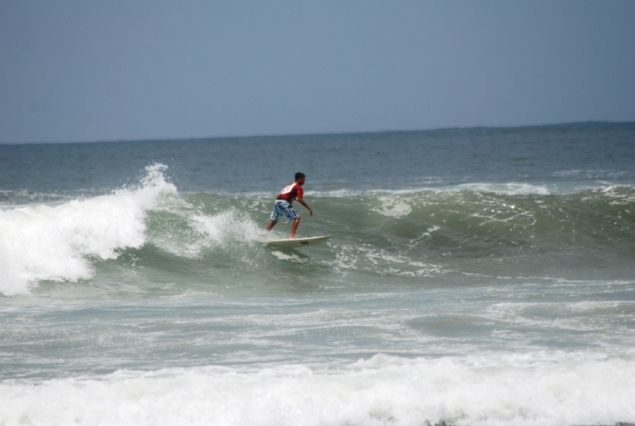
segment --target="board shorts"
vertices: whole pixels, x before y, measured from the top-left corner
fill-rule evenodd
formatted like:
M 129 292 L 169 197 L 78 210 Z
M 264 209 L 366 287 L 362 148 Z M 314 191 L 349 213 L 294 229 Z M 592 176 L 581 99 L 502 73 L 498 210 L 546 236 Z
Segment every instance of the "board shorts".
M 300 216 L 291 205 L 288 201 L 284 200 L 275 200 L 274 207 L 270 217 L 270 221 L 277 222 L 280 216 L 284 215 L 288 220 L 292 221 L 299 218 Z

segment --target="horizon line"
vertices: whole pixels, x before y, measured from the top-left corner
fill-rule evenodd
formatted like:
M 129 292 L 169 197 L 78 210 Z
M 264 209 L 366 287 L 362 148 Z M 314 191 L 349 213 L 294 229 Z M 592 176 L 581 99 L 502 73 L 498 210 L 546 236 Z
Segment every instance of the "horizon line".
M 635 120 L 581 120 L 575 121 L 523 124 L 507 125 L 482 125 L 448 126 L 421 128 L 386 129 L 368 130 L 356 130 L 334 131 L 315 132 L 285 133 L 233 134 L 210 136 L 194 136 L 133 138 L 129 139 L 109 139 L 46 141 L 0 142 L 0 146 L 33 145 L 82 144 L 124 143 L 153 142 L 211 140 L 287 137 L 329 136 L 336 135 L 351 135 L 428 132 L 458 130 L 485 129 L 514 129 L 531 128 L 602 124 L 612 125 L 635 124 Z

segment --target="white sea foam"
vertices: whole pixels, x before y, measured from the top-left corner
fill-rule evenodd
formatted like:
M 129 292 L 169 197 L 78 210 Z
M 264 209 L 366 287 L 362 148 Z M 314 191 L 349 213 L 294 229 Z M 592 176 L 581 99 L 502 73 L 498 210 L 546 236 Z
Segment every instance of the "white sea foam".
M 146 174 L 139 187 L 119 189 L 111 194 L 84 199 L 77 199 L 56 205 L 31 205 L 0 210 L 0 293 L 7 295 L 25 293 L 40 280 L 73 281 L 89 278 L 94 274 L 88 258 L 112 259 L 116 257 L 118 249 L 143 246 L 146 238 L 145 216 L 147 211 L 158 204 L 162 196 L 176 193 L 176 187 L 164 179 L 163 172 L 166 166 L 155 164 L 146 168 Z
M 231 209 L 212 216 L 206 215 L 194 215 L 191 220 L 197 230 L 206 236 L 206 241 L 212 244 L 221 245 L 229 241 L 256 241 L 263 238 L 264 233 L 262 227 L 245 217 L 244 218 L 238 210 Z
M 509 182 L 507 183 L 476 183 L 462 184 L 457 186 L 457 189 L 462 190 L 468 190 L 480 192 L 489 192 L 507 195 L 548 195 L 552 193 L 547 186 L 524 183 Z
M 271 253 L 275 258 L 279 260 L 292 262 L 297 263 L 306 263 L 307 261 L 306 259 L 296 254 L 290 254 L 280 251 L 272 251 Z
M 627 204 L 635 202 L 635 195 L 633 191 L 635 190 L 635 185 L 606 185 L 604 186 L 596 187 L 592 189 L 594 192 L 599 193 L 612 199 L 612 204 L 616 205 L 623 204 Z
M 531 194 L 542 195 L 548 195 L 555 191 L 555 188 L 545 185 L 532 184 L 523 182 L 509 182 L 499 183 L 477 182 L 446 186 L 441 185 L 437 186 L 427 186 L 397 189 L 375 189 L 357 190 L 339 189 L 327 191 L 307 191 L 307 196 L 342 198 L 363 195 L 403 195 L 416 194 L 424 192 L 440 192 L 444 191 L 453 192 L 467 190 L 481 192 L 489 192 L 508 195 L 527 195 Z
M 409 360 L 379 355 L 371 359 L 335 369 L 324 370 L 292 365 L 256 370 L 211 367 L 147 372 L 120 372 L 100 378 L 68 378 L 40 382 L 6 381 L 0 383 L 0 425 L 157 425 L 276 425 L 378 425 L 413 426 L 445 420 L 457 425 L 512 425 L 520 426 L 609 424 L 635 420 L 635 361 L 563 354 L 556 355 L 527 354 L 523 355 L 487 355 L 464 358 L 419 359 Z
M 159 232 L 155 232 L 149 237 L 149 242 L 163 250 L 175 255 L 192 258 L 200 257 L 206 248 L 228 247 L 232 244 L 239 243 L 243 244 L 253 242 L 264 238 L 265 232 L 261 226 L 259 226 L 239 211 L 233 208 L 214 214 L 204 214 L 192 209 L 192 206 L 188 205 L 185 209 L 174 206 L 168 208 L 172 214 L 179 214 L 182 220 L 187 223 L 187 227 L 180 230 L 172 230 L 166 233 L 164 229 L 159 228 Z M 180 199 L 178 204 L 186 203 Z
M 380 207 L 374 210 L 381 214 L 388 217 L 398 218 L 402 218 L 408 216 L 412 212 L 412 208 L 410 204 L 405 200 L 397 197 L 391 196 L 379 196 Z
M 484 192 L 505 195 L 551 195 L 574 194 L 587 191 L 610 193 L 616 190 L 632 190 L 634 185 L 626 183 L 615 184 L 608 181 L 595 181 L 597 182 L 584 184 L 580 183 L 563 183 L 535 184 L 524 182 L 477 182 L 452 185 L 446 185 L 424 186 L 398 189 L 382 188 L 357 190 L 343 189 L 326 190 L 322 191 L 311 190 L 306 192 L 307 197 L 347 198 L 359 196 L 403 196 L 429 193 L 456 192 L 465 191 Z M 269 196 L 267 193 L 262 196 Z
M 599 179 L 618 179 L 629 175 L 628 171 L 623 170 L 615 171 L 617 170 L 597 169 L 570 169 L 566 170 L 561 170 L 552 173 L 552 176 L 557 177 L 598 180 Z

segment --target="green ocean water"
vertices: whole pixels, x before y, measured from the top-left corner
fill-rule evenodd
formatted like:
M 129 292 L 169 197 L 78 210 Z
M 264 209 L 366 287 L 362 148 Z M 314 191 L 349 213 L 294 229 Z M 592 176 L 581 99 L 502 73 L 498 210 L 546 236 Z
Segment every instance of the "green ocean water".
M 0 424 L 274 424 L 339 424 L 418 425 L 446 421 L 456 424 L 607 424 L 635 421 L 635 352 L 635 124 L 586 123 L 582 124 L 498 129 L 482 128 L 364 134 L 287 136 L 227 139 L 0 146 L 0 406 Z M 299 169 L 307 173 L 306 196 L 316 215 L 303 215 L 300 235 L 333 235 L 326 245 L 280 252 L 263 247 L 264 228 L 275 194 Z M 275 234 L 284 237 L 288 226 L 281 222 Z

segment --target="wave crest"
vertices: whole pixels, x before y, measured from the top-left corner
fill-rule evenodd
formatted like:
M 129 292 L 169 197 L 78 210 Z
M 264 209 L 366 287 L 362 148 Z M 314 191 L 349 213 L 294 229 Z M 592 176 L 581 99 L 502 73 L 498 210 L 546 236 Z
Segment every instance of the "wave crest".
M 154 164 L 145 168 L 145 174 L 137 188 L 122 188 L 110 194 L 84 199 L 76 199 L 57 205 L 33 205 L 0 210 L 0 293 L 7 295 L 26 293 L 38 280 L 63 281 L 73 281 L 90 278 L 94 273 L 89 257 L 108 259 L 116 258 L 120 249 L 141 247 L 146 242 L 146 212 L 158 205 L 163 197 L 177 194 L 177 188 L 165 179 L 166 165 Z

